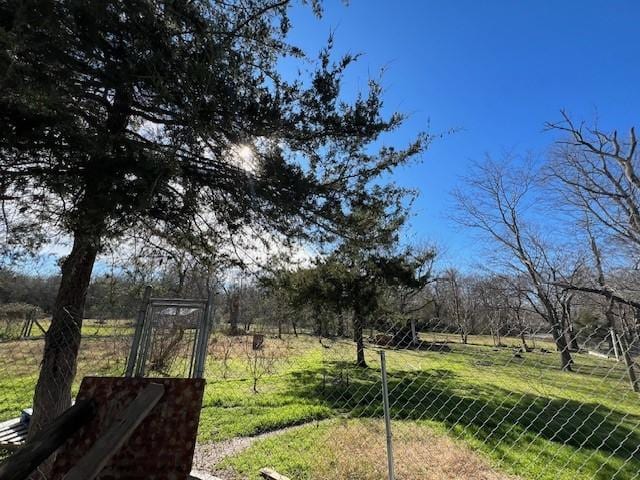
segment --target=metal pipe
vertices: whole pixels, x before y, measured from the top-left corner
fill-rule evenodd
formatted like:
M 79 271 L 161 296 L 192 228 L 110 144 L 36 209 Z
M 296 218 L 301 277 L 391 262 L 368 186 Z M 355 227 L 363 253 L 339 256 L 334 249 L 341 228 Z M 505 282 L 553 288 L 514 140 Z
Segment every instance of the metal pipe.
M 138 313 L 135 331 L 129 356 L 126 369 L 125 376 L 129 377 L 133 376 L 137 358 L 138 357 L 139 347 L 147 309 L 150 299 L 152 288 L 151 286 L 146 286 L 144 292 L 143 299 Z
M 206 362 L 209 335 L 211 330 L 213 321 L 214 299 L 214 295 L 213 291 L 209 291 L 208 297 L 204 313 L 200 328 L 198 332 L 194 378 L 204 378 Z
M 392 438 L 390 412 L 387 378 L 385 351 L 381 350 L 380 353 L 381 369 L 382 383 L 383 405 L 385 425 L 387 450 L 388 470 L 388 480 L 394 480 L 394 473 L 393 448 Z
M 162 305 L 167 305 L 176 306 L 184 304 L 205 305 L 207 301 L 206 299 L 191 299 L 171 298 L 153 297 L 148 300 L 152 303 Z
M 145 314 L 145 320 L 140 343 L 141 349 L 138 356 L 136 367 L 134 375 L 137 377 L 144 377 L 145 374 L 147 358 L 151 347 L 151 343 L 154 330 L 153 324 L 154 322 L 155 308 L 151 303 L 147 305 L 147 310 Z
M 618 341 L 616 333 L 614 329 L 615 328 L 610 328 L 610 333 L 616 361 L 620 361 L 620 357 L 618 349 Z

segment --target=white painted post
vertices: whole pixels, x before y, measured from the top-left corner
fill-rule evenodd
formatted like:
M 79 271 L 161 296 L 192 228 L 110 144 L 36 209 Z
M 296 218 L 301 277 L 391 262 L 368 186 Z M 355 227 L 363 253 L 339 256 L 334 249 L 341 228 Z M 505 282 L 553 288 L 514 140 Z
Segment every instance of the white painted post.
M 394 471 L 393 450 L 391 425 L 388 390 L 387 380 L 386 363 L 385 351 L 381 350 L 380 353 L 381 367 L 382 383 L 383 405 L 385 424 L 387 449 L 388 471 L 388 480 L 395 480 Z
M 614 329 L 610 327 L 610 333 L 616 361 L 620 361 L 619 354 L 618 345 L 618 341 L 617 336 Z

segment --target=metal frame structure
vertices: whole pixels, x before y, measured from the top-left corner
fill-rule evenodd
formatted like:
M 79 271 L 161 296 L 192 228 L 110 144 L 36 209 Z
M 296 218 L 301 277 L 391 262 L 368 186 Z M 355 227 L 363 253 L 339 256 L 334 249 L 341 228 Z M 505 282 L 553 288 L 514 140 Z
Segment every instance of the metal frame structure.
M 206 299 L 186 299 L 151 297 L 152 287 L 146 286 L 142 302 L 138 313 L 134 335 L 130 353 L 127 362 L 125 377 L 145 377 L 145 368 L 151 345 L 154 313 L 158 308 L 195 308 L 201 310 L 192 349 L 189 372 L 189 378 L 203 378 L 207 352 L 208 339 L 212 328 L 213 318 L 213 295 L 211 291 Z

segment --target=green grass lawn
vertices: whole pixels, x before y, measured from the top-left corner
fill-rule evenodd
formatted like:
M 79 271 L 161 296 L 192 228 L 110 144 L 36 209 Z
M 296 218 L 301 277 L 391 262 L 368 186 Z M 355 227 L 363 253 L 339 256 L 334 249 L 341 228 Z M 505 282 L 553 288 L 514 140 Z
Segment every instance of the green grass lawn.
M 418 352 L 391 350 L 387 352 L 392 417 L 397 421 L 408 422 L 460 440 L 482 454 L 492 464 L 505 471 L 523 478 L 560 479 L 590 478 L 607 479 L 632 479 L 640 472 L 640 398 L 628 388 L 624 369 L 621 364 L 585 355 L 575 355 L 576 372 L 567 373 L 559 371 L 557 354 L 525 353 L 523 359 L 516 359 L 508 348 L 499 350 L 473 345 L 452 345 L 452 353 Z M 376 352 L 368 351 L 369 370 L 352 367 L 353 346 L 346 344 L 335 344 L 331 349 L 320 352 L 321 358 L 291 371 L 289 376 L 279 378 L 269 395 L 271 404 L 291 401 L 298 406 L 302 400 L 328 408 L 337 415 L 361 418 L 380 418 L 382 414 L 379 367 Z M 228 465 L 244 473 L 256 473 L 269 456 L 269 465 L 287 475 L 302 479 L 303 470 L 312 477 L 319 467 L 313 461 L 318 458 L 331 458 L 334 441 L 318 441 L 317 436 L 327 427 L 315 428 L 309 427 L 284 436 L 272 438 L 229 460 Z M 309 444 L 315 445 L 311 459 L 307 453 Z M 230 420 L 234 426 L 245 421 Z
M 584 478 L 611 479 L 634 479 L 640 470 L 640 396 L 629 390 L 622 363 L 576 353 L 576 373 L 560 372 L 556 353 L 531 352 L 515 359 L 511 350 L 483 346 L 484 340 L 471 338 L 472 345 L 449 344 L 453 350 L 448 353 L 387 350 L 391 411 L 395 423 L 418 439 L 430 432 L 466 445 L 499 470 L 526 478 L 557 480 Z M 286 341 L 268 338 L 265 353 L 268 358 L 254 391 L 250 366 L 251 352 L 242 336 L 225 345 L 225 336 L 211 342 L 207 371 L 207 384 L 199 428 L 199 442 L 215 441 L 260 433 L 325 418 L 346 418 L 378 421 L 382 414 L 381 389 L 378 352 L 367 349 L 368 369 L 353 367 L 354 348 L 351 342 L 335 342 L 327 349 L 312 338 L 304 336 Z M 336 462 L 335 419 L 264 440 L 227 461 L 227 467 L 254 476 L 269 455 L 269 466 L 294 478 L 317 478 L 326 462 Z M 0 343 L 0 420 L 17 416 L 20 410 L 30 404 L 43 342 L 39 340 Z M 127 347 L 113 338 L 86 337 L 81 347 L 78 378 L 88 374 L 122 375 Z M 180 360 L 173 365 L 176 370 L 185 369 Z M 361 473 L 352 478 L 370 478 Z
M 129 337 L 133 335 L 135 326 L 134 321 L 129 319 L 110 319 L 106 320 L 90 319 L 84 319 L 82 326 L 82 334 L 84 337 L 109 336 L 120 336 Z M 47 331 L 51 322 L 50 319 L 40 319 L 38 322 L 42 328 Z M 31 337 L 37 337 L 42 336 L 43 332 L 34 324 Z

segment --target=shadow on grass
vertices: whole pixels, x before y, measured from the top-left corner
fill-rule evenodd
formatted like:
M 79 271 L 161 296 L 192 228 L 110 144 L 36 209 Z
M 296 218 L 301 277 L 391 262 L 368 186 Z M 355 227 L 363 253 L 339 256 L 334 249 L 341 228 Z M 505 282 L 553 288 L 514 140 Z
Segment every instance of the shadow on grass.
M 640 431 L 633 428 L 640 418 L 621 413 L 596 403 L 587 403 L 514 392 L 492 385 L 468 385 L 449 370 L 395 371 L 388 374 L 392 418 L 400 420 L 427 420 L 437 422 L 448 428 L 463 428 L 464 432 L 490 447 L 515 445 L 524 437 L 528 441 L 539 439 L 579 449 L 596 450 L 624 461 L 640 462 Z M 324 367 L 294 373 L 290 387 L 293 394 L 319 402 L 354 417 L 382 417 L 382 405 L 380 371 L 375 369 L 357 369 L 347 362 L 327 362 Z M 603 465 L 603 474 L 610 467 Z

